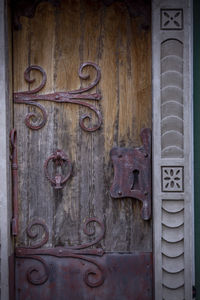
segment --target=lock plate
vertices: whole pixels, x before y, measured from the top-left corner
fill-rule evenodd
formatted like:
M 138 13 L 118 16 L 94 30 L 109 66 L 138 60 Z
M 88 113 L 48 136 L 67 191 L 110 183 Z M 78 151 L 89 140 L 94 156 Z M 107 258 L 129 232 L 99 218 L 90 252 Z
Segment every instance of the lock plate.
M 114 168 L 114 178 L 113 183 L 110 190 L 110 194 L 112 198 L 133 198 L 142 201 L 143 205 L 141 215 L 144 220 L 149 220 L 151 216 L 151 130 L 148 128 L 146 128 L 141 131 L 141 138 L 143 146 L 136 148 L 128 148 L 116 147 L 111 150 L 110 155 Z

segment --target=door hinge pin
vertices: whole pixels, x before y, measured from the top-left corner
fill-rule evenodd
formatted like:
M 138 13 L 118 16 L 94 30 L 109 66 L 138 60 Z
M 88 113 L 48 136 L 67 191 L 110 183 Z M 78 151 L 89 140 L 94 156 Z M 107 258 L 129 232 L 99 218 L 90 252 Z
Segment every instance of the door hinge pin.
M 18 171 L 17 152 L 17 133 L 16 129 L 12 129 L 10 133 L 11 154 L 10 156 L 11 160 L 12 180 L 12 206 L 13 212 L 11 228 L 12 232 L 12 235 L 15 236 L 18 234 Z

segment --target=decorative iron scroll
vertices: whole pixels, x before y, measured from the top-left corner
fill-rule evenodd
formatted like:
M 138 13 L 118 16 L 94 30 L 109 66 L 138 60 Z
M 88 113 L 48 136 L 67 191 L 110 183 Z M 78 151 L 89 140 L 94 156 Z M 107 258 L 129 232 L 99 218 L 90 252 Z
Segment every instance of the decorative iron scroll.
M 41 220 L 30 223 L 27 229 L 27 234 L 29 238 L 34 239 L 38 237 L 38 233 L 33 233 L 33 227 L 38 226 L 42 227 L 43 231 L 43 235 L 42 240 L 38 243 L 34 244 L 29 247 L 20 247 L 16 248 L 16 257 L 30 259 L 39 261 L 41 266 L 35 265 L 27 270 L 27 279 L 31 284 L 35 285 L 39 285 L 43 284 L 48 280 L 50 272 L 49 268 L 45 261 L 41 256 L 44 255 L 53 256 L 61 258 L 70 258 L 82 260 L 86 261 L 95 266 L 95 268 L 88 268 L 85 272 L 83 278 L 86 284 L 91 287 L 97 287 L 103 284 L 105 277 L 104 270 L 102 266 L 94 259 L 87 256 L 94 256 L 100 257 L 104 255 L 104 251 L 102 248 L 98 248 L 88 249 L 88 248 L 97 244 L 103 239 L 105 232 L 104 224 L 95 218 L 91 218 L 86 221 L 84 226 L 83 231 L 87 236 L 91 236 L 95 234 L 95 231 L 91 232 L 88 231 L 88 225 L 91 223 L 97 223 L 100 227 L 101 231 L 98 237 L 94 241 L 86 243 L 86 244 L 69 247 L 42 248 L 48 241 L 49 237 L 49 232 L 47 227 L 45 223 Z M 34 272 L 35 276 L 32 276 Z
M 52 186 L 56 189 L 62 189 L 65 183 L 67 182 L 71 175 L 72 171 L 72 165 L 66 154 L 61 150 L 56 150 L 55 152 L 51 154 L 45 162 L 44 165 L 44 169 L 46 178 L 51 182 Z M 68 167 L 68 171 L 64 178 L 60 174 L 56 174 L 55 178 L 52 178 L 49 174 L 48 168 L 49 162 L 52 160 L 55 164 L 57 166 L 61 166 L 65 163 L 67 163 Z
M 146 128 L 141 131 L 141 137 L 143 144 L 143 146 L 139 148 L 124 148 L 116 147 L 111 150 L 110 154 L 114 167 L 114 178 L 113 183 L 111 187 L 110 192 L 112 198 L 124 198 L 128 197 L 137 199 L 142 201 L 143 205 L 141 215 L 144 220 L 149 220 L 151 216 L 151 130 L 148 128 Z
M 89 91 L 99 83 L 101 76 L 100 69 L 98 65 L 92 62 L 87 62 L 80 65 L 79 76 L 82 80 L 86 80 L 90 78 L 90 74 L 83 74 L 83 69 L 88 66 L 93 67 L 96 71 L 96 77 L 93 82 L 88 85 L 87 87 L 65 92 L 57 92 L 49 94 L 37 94 L 45 85 L 47 80 L 47 76 L 45 72 L 42 67 L 36 65 L 32 65 L 27 68 L 24 73 L 24 78 L 29 84 L 33 83 L 36 79 L 30 79 L 30 73 L 32 70 L 36 70 L 40 72 L 42 76 L 42 80 L 39 86 L 33 90 L 14 93 L 14 103 L 23 104 L 34 106 L 39 109 L 41 113 L 42 120 L 37 124 L 31 123 L 35 120 L 37 121 L 39 117 L 35 112 L 28 113 L 25 119 L 25 123 L 27 127 L 34 130 L 38 130 L 42 128 L 46 124 L 47 120 L 47 114 L 45 108 L 38 102 L 39 100 L 56 102 L 57 103 L 69 103 L 78 105 L 83 106 L 88 108 L 96 114 L 97 120 L 97 124 L 92 127 L 88 127 L 84 124 L 86 119 L 91 120 L 91 115 L 87 114 L 82 115 L 79 122 L 82 129 L 89 132 L 93 132 L 100 128 L 102 121 L 102 116 L 100 111 L 93 105 L 89 103 L 80 100 L 101 100 L 101 93 L 82 94 L 85 92 Z

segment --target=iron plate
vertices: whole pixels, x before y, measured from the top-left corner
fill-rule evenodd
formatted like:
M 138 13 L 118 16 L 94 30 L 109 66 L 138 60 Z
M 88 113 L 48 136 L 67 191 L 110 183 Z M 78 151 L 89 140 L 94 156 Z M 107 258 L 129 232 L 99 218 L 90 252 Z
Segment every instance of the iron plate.
M 43 285 L 32 285 L 27 279 L 27 269 L 31 268 L 33 264 L 38 264 L 38 269 L 41 263 L 30 258 L 16 258 L 16 300 L 51 300 L 55 299 L 62 300 L 148 300 L 152 299 L 152 253 L 148 252 L 135 252 L 133 253 L 107 253 L 102 257 L 96 257 L 96 262 L 102 265 L 105 272 L 105 279 L 103 284 L 95 288 L 90 286 L 86 285 L 83 279 L 84 273 L 90 268 L 95 271 L 95 266 L 85 261 L 68 258 L 62 258 L 45 255 L 40 255 L 40 258 L 44 259 L 49 266 L 49 278 Z M 96 275 L 90 275 L 90 280 L 97 280 Z M 38 274 L 31 274 L 37 277 Z

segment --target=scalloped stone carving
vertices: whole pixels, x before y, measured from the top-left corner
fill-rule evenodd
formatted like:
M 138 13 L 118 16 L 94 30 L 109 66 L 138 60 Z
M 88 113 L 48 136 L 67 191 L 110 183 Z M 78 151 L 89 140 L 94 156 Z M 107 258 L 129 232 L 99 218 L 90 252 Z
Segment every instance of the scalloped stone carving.
M 179 242 L 184 239 L 184 227 L 182 224 L 181 226 L 176 228 L 171 228 L 170 226 L 170 228 L 164 225 L 162 225 L 162 236 L 164 240 L 170 243 L 174 243 Z
M 184 273 L 185 269 L 184 260 L 184 200 L 175 199 L 171 200 L 164 199 L 162 202 L 162 241 L 161 245 L 162 249 L 162 262 L 163 284 L 163 299 L 167 300 L 173 300 L 184 299 Z
M 170 228 L 175 228 L 180 226 L 184 224 L 184 216 L 183 211 L 181 211 L 177 213 L 170 213 L 166 211 L 163 208 L 162 217 L 162 224 Z
M 163 254 L 162 260 L 163 260 L 162 264 L 163 262 L 163 270 L 164 270 L 169 273 L 178 273 L 184 270 L 184 256 L 182 255 L 178 257 L 174 258 L 170 258 L 164 255 Z
M 154 227 L 155 271 L 155 300 L 187 300 L 192 299 L 193 271 L 193 245 L 192 241 L 193 237 L 192 224 L 193 217 L 192 213 L 193 209 L 192 197 L 193 193 L 192 186 L 192 124 L 191 120 L 192 110 L 192 88 L 191 81 L 192 77 L 191 60 L 192 34 L 192 2 L 175 0 L 174 1 L 152 0 L 153 58 L 153 121 L 154 127 L 153 154 L 154 158 L 153 162 L 154 214 L 155 219 L 160 223 Z M 158 186 L 158 175 L 161 179 L 161 183 Z
M 174 290 L 175 289 L 170 289 L 166 287 L 163 287 L 163 299 L 168 300 L 184 300 L 185 298 L 185 291 L 183 286 L 179 288 Z
M 162 240 L 162 254 L 164 254 L 164 255 L 169 257 L 172 258 L 178 257 L 184 253 L 184 242 L 182 239 L 180 242 L 176 242 L 175 248 L 173 244 L 164 240 Z
M 183 286 L 184 284 L 184 271 L 181 271 L 177 273 L 171 274 L 173 273 L 169 273 L 165 271 L 163 273 L 163 286 L 164 286 L 170 289 L 177 289 Z
M 182 158 L 183 156 L 184 145 L 183 140 L 184 136 L 183 127 L 183 44 L 179 40 L 173 39 L 168 39 L 161 44 L 161 154 L 163 158 Z

